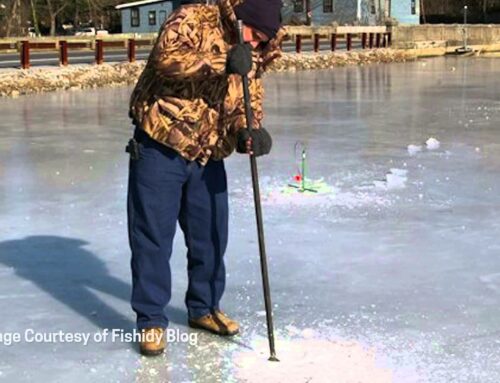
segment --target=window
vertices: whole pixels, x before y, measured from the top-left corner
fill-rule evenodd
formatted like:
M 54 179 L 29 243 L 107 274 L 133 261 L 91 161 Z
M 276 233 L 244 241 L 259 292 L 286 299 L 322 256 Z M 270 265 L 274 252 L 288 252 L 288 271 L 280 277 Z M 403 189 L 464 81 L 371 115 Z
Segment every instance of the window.
M 162 10 L 159 13 L 159 20 L 162 25 L 163 23 L 166 19 L 166 11 Z
M 294 12 L 296 13 L 300 13 L 304 12 L 304 0 L 294 0 Z
M 416 0 L 411 0 L 411 13 L 412 15 L 416 15 L 417 13 L 416 4 Z
M 323 13 L 333 13 L 333 0 L 323 0 Z
M 149 11 L 148 16 L 149 25 L 153 26 L 156 25 L 156 11 Z
M 376 15 L 377 12 L 376 7 L 375 0 L 371 0 L 370 3 L 370 8 L 371 14 Z
M 131 8 L 131 27 L 139 27 L 140 25 L 140 15 L 139 8 Z

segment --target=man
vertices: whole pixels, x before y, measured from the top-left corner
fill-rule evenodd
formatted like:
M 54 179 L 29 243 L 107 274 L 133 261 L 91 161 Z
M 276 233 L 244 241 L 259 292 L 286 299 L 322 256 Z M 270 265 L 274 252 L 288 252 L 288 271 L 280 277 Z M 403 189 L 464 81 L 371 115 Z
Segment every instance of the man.
M 189 325 L 221 335 L 236 335 L 240 326 L 220 309 L 220 302 L 225 286 L 224 256 L 228 234 L 228 201 L 226 177 L 223 160 L 235 150 L 257 156 L 269 153 L 272 144 L 271 137 L 262 126 L 262 74 L 271 61 L 279 56 L 279 44 L 284 32 L 280 29 L 281 0 L 220 0 L 217 5 L 188 5 L 180 7 L 163 24 L 156 43 L 130 100 L 130 116 L 137 128 L 127 150 L 132 154 L 129 167 L 128 210 L 129 241 L 131 249 L 132 289 L 131 305 L 137 316 L 137 326 L 143 336 L 139 347 L 143 355 L 158 355 L 164 351 L 164 330 L 169 325 L 164 310 L 171 297 L 171 273 L 169 263 L 177 220 L 182 228 L 187 248 L 189 285 L 185 297 Z M 254 129 L 250 135 L 246 127 L 241 75 L 249 75 Z M 244 44 L 238 44 L 237 19 L 244 21 Z

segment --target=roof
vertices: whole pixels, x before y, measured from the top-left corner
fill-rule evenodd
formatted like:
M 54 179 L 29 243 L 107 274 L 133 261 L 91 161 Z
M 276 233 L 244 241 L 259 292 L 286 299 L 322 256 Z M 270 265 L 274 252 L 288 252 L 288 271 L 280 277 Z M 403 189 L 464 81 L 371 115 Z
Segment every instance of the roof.
M 115 8 L 116 9 L 121 10 L 119 9 L 124 9 L 132 7 L 140 6 L 157 3 L 165 2 L 170 1 L 174 1 L 172 0 L 141 0 L 143 1 L 138 1 L 127 3 L 117 5 Z

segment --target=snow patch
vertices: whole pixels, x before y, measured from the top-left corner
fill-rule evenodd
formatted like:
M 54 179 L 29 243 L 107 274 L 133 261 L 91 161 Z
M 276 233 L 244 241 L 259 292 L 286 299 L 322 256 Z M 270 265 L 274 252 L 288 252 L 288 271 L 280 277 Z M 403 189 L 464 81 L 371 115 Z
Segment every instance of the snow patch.
M 420 145 L 416 145 L 410 144 L 407 149 L 410 156 L 413 156 L 422 151 L 422 146 Z

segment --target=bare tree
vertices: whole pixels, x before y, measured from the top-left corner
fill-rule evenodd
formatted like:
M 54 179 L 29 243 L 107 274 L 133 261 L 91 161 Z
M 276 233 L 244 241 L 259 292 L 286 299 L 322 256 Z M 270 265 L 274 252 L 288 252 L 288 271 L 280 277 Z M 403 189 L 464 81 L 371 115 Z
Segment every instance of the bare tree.
M 60 0 L 45 0 L 47 5 L 47 9 L 49 14 L 50 20 L 50 34 L 51 36 L 55 36 L 56 32 L 56 22 L 58 14 L 62 11 L 69 5 L 68 1 Z
M 35 0 L 30 0 L 31 10 L 32 11 L 33 25 L 37 36 L 40 36 L 40 32 L 39 28 L 37 12 L 37 8 Z
M 15 22 L 18 30 L 21 26 L 21 0 L 13 0 L 11 1 L 10 12 L 8 13 L 7 20 L 6 33 L 6 37 L 10 37 L 15 24 Z
M 90 19 L 92 23 L 92 24 L 96 29 L 95 12 L 95 7 L 94 3 L 90 0 L 87 0 L 88 7 Z

